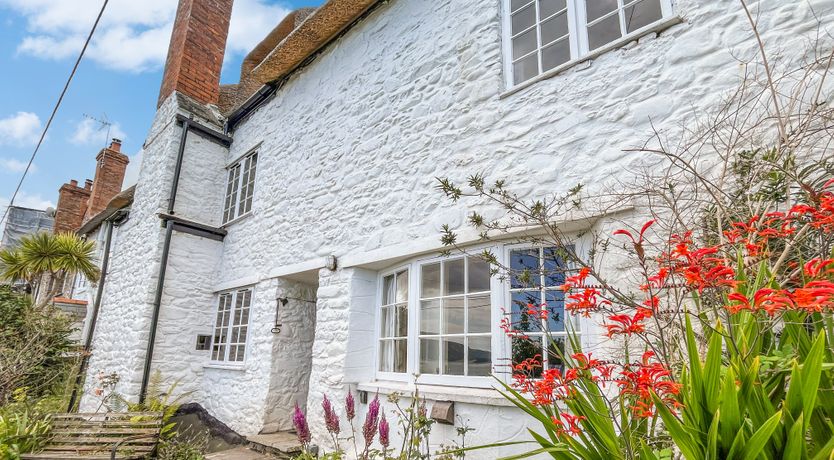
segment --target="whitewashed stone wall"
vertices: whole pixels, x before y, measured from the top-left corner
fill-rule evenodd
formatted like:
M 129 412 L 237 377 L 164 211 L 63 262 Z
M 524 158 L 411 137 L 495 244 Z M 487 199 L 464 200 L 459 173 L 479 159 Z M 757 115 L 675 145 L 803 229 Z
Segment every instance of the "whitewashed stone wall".
M 195 245 L 207 264 L 216 249 L 218 261 L 213 285 L 228 288 L 255 283 L 248 353 L 243 369 L 205 368 L 197 358 L 192 366 L 178 366 L 182 344 L 170 335 L 181 334 L 189 339 L 209 327 L 215 304 L 208 305 L 208 271 L 200 271 L 197 301 L 169 299 L 190 325 L 160 335 L 160 366 L 199 387 L 194 398 L 243 435 L 288 426 L 282 419 L 296 398 L 304 394 L 304 374 L 310 372 L 307 404 L 316 441 L 325 444 L 320 406 L 323 393 L 340 400 L 348 389 L 373 380 L 373 331 L 377 274 L 382 260 L 403 255 L 403 247 L 425 248 L 437 239 L 441 224 L 463 225 L 467 209 L 449 203 L 435 187 L 435 176 L 448 176 L 458 180 L 482 171 L 491 179 L 506 179 L 514 190 L 529 197 L 566 191 L 580 182 L 596 190 L 623 179 L 650 159 L 623 150 L 642 145 L 654 128 L 667 132 L 711 109 L 739 82 L 738 58 L 755 58 L 755 43 L 739 5 L 733 1 L 675 1 L 681 23 L 509 95 L 505 93 L 502 63 L 499 1 L 464 0 L 443 2 L 391 0 L 289 80 L 273 99 L 237 126 L 226 163 L 260 145 L 253 214 L 230 225 L 223 246 Z M 161 239 L 155 213 L 164 203 L 179 131 L 168 124 L 177 106 L 169 100 L 159 113 L 147 145 L 131 221 L 126 223 L 114 263 L 122 271 L 108 282 L 92 369 L 114 367 L 125 373 L 124 391 L 136 391 L 153 289 Z M 832 0 L 758 1 L 764 40 L 778 50 L 801 49 L 816 32 L 814 13 L 826 24 L 832 23 Z M 456 412 L 478 430 L 470 434 L 470 444 L 522 437 L 528 421 L 513 409 L 491 398 L 462 398 Z M 177 200 L 183 214 L 210 223 L 212 191 L 199 185 L 214 179 L 218 191 L 225 184 L 216 171 L 205 171 L 193 185 L 194 199 Z M 274 277 L 304 265 L 306 272 L 332 253 L 344 264 L 337 271 L 320 270 L 318 286 L 302 287 Z M 292 292 L 309 297 L 317 287 L 315 317 L 301 305 L 288 305 L 284 334 L 272 335 L 276 297 Z M 453 427 L 437 426 L 431 442 L 435 445 L 454 439 Z M 192 272 L 183 264 L 178 284 Z M 312 339 L 304 327 L 316 325 Z M 285 375 L 288 369 L 299 369 L 298 375 Z

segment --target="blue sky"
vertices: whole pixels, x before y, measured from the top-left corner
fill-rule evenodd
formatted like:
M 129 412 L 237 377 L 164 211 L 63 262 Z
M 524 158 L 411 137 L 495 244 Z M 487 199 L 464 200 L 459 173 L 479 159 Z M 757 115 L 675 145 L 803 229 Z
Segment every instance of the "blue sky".
M 94 174 L 96 152 L 108 141 L 106 130 L 83 115 L 108 119 L 112 124 L 110 137 L 123 137 L 123 149 L 134 161 L 127 174 L 135 179 L 140 159 L 135 157 L 140 149 L 155 112 L 161 74 L 176 6 L 176 0 L 111 0 L 85 59 L 82 63 L 16 200 L 15 205 L 39 208 L 54 206 L 60 185 L 74 178 L 81 183 Z M 101 5 L 101 0 L 0 0 L 0 68 L 5 69 L 0 74 L 0 210 L 4 210 L 72 66 L 83 41 Z M 321 0 L 236 0 L 222 76 L 223 82 L 236 82 L 242 57 L 293 8 L 319 5 Z

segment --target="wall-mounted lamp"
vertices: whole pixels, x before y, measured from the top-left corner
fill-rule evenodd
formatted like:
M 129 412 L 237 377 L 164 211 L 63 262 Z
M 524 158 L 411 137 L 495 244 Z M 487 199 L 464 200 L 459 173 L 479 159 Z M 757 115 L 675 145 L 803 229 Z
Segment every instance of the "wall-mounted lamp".
M 337 268 L 337 259 L 334 255 L 330 255 L 325 258 L 325 268 L 330 269 L 328 270 L 335 271 Z
M 282 325 L 279 321 L 280 315 L 280 308 L 288 303 L 288 298 L 277 298 L 276 301 L 276 305 L 275 322 L 274 326 L 271 330 L 272 334 L 276 334 L 281 332 Z

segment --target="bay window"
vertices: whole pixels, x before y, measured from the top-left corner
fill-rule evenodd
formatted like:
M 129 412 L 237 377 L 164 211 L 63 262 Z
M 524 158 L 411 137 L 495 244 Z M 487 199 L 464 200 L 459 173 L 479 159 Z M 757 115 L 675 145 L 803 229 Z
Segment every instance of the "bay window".
M 377 311 L 377 379 L 409 380 L 415 378 L 418 383 L 489 387 L 494 383 L 491 374 L 508 379 L 511 363 L 538 356 L 542 359 L 544 368 L 560 367 L 561 363 L 555 348 L 565 349 L 566 322 L 563 291 L 559 288 L 564 284 L 566 265 L 556 249 L 545 247 L 511 247 L 495 246 L 492 250 L 514 275 L 504 278 L 491 273 L 491 266 L 478 256 L 455 256 L 417 260 L 381 274 L 379 299 Z M 522 332 L 525 337 L 509 339 L 499 326 L 503 317 L 509 317 L 514 328 Z M 530 308 L 546 311 L 544 315 L 531 315 Z M 546 334 L 556 339 L 555 344 L 547 343 Z
M 673 14 L 671 0 L 504 0 L 505 16 L 504 22 L 505 38 L 506 69 L 508 86 L 515 86 L 570 62 L 578 60 L 607 45 L 636 38 Z

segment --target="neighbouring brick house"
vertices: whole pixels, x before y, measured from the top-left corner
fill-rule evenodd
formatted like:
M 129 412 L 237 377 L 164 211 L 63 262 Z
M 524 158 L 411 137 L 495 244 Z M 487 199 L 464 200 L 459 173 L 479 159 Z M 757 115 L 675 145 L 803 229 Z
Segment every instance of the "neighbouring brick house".
M 180 0 L 155 118 L 143 148 L 143 163 L 127 217 L 113 238 L 89 370 L 119 373 L 118 392 L 136 400 L 145 391 L 150 372 L 158 371 L 207 411 L 243 435 L 288 430 L 294 403 L 308 408 L 316 442 L 326 440 L 320 405 L 324 393 L 338 400 L 349 390 L 371 393 L 410 392 L 417 383 L 431 403 L 453 401 L 458 422 L 477 428 L 469 437 L 469 445 L 526 438 L 526 427 L 534 425 L 493 390 L 492 372 L 500 378 L 516 351 L 498 327 L 502 309 L 534 297 L 558 309 L 560 300 L 547 280 L 527 291 L 494 278 L 476 258 L 439 258 L 441 225 L 464 228 L 467 209 L 444 200 L 435 187 L 435 176 L 450 176 L 459 180 L 479 171 L 509 182 L 528 195 L 563 192 L 580 182 L 592 189 L 603 179 L 621 179 L 631 169 L 648 166 L 647 159 L 623 150 L 641 144 L 652 132 L 677 126 L 696 112 L 711 110 L 738 83 L 738 56 L 756 55 L 749 26 L 736 2 L 685 0 L 496 0 L 418 1 L 330 0 L 317 9 L 290 13 L 244 60 L 238 85 L 218 85 L 233 0 Z M 831 0 L 758 2 L 764 40 L 799 49 L 834 17 Z M 549 248 L 513 245 L 511 240 L 480 243 L 477 234 L 462 229 L 459 244 L 491 248 L 506 264 L 538 264 Z M 581 251 L 589 246 L 588 230 L 610 232 L 611 219 L 604 213 L 562 223 Z M 595 345 L 602 332 L 593 319 L 573 318 L 588 349 Z M 447 443 L 456 437 L 453 425 L 436 425 L 431 444 Z M 67 187 L 67 202 L 81 202 L 97 188 Z M 639 210 L 624 202 L 612 211 L 640 220 Z M 81 408 L 97 407 L 90 377 Z M 506 449 L 477 454 L 490 459 L 513 451 Z

